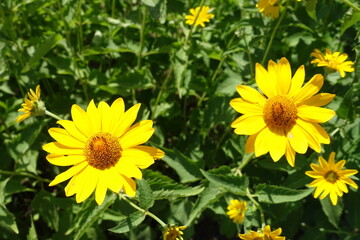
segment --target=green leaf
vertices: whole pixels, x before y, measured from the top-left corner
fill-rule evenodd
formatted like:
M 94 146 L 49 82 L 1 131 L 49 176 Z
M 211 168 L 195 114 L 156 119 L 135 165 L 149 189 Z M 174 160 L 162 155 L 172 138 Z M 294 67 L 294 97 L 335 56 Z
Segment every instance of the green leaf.
M 58 231 L 59 227 L 59 221 L 58 206 L 54 204 L 54 199 L 56 198 L 49 193 L 44 190 L 41 190 L 34 198 L 31 204 L 33 208 L 40 216 L 43 220 L 48 226 L 56 231 Z
M 317 21 L 316 10 L 316 6 L 317 0 L 307 0 L 306 3 L 306 10 L 309 16 L 316 21 Z
M 18 234 L 19 232 L 15 219 L 14 215 L 9 211 L 8 210 L 4 204 L 0 203 L 0 225 L 2 225 L 2 227 L 6 227 L 6 229 L 10 230 L 15 233 Z
M 202 174 L 206 177 L 205 178 L 215 185 L 229 192 L 239 195 L 246 195 L 246 189 L 248 186 L 249 182 L 247 177 L 245 176 L 239 176 L 219 174 L 215 174 L 201 170 Z
M 257 195 L 260 202 L 272 203 L 277 204 L 277 203 L 292 202 L 300 200 L 311 194 L 314 190 L 311 188 L 303 190 L 299 190 L 273 185 L 264 184 L 260 184 L 256 186 L 256 190 L 255 195 Z
M 141 0 L 142 3 L 150 7 L 154 7 L 158 4 L 159 0 Z
M 340 35 L 341 35 L 349 28 L 354 25 L 358 22 L 360 21 L 360 12 L 358 11 L 353 11 L 351 15 L 345 15 L 343 25 L 342 23 L 341 28 Z
M 339 227 L 340 217 L 343 211 L 342 203 L 341 205 L 338 201 L 338 204 L 334 206 L 331 202 L 330 198 L 329 196 L 321 200 L 320 201 L 322 208 L 325 214 L 328 218 L 329 222 L 335 227 L 339 229 Z
M 174 69 L 175 85 L 177 89 L 180 96 L 181 97 L 182 96 L 184 80 L 184 77 L 188 62 L 188 54 L 186 50 L 182 47 L 175 53 L 172 62 L 173 60 Z
M 42 57 L 43 57 L 55 46 L 64 38 L 59 34 L 53 34 L 46 39 L 45 42 L 38 46 L 35 51 L 32 57 L 28 60 L 26 65 L 24 69 L 23 68 L 23 72 L 26 72 L 33 68 L 39 61 Z
M 211 183 L 207 185 L 205 189 L 200 195 L 195 203 L 194 207 L 192 208 L 191 213 L 187 222 L 185 225 L 190 226 L 193 221 L 200 216 L 203 211 L 207 208 L 208 208 L 210 204 L 214 202 L 221 197 L 224 193 L 224 191 L 213 184 Z
M 353 88 L 350 88 L 346 93 L 337 111 L 336 112 L 338 116 L 344 119 L 349 120 L 352 122 L 354 117 L 354 112 L 353 95 Z
M 143 209 L 147 209 L 153 206 L 154 202 L 154 199 L 152 190 L 148 183 L 143 179 L 141 180 L 137 180 L 137 184 L 139 193 L 139 206 Z
M 109 229 L 109 231 L 116 233 L 124 233 L 128 232 L 135 227 L 136 227 L 142 223 L 146 216 L 143 212 L 138 211 L 133 213 L 130 216 L 120 222 L 116 227 Z
M 227 67 L 224 71 L 227 77 L 225 80 L 217 85 L 217 90 L 216 88 L 215 94 L 218 95 L 223 96 L 221 95 L 229 96 L 233 96 L 236 91 L 236 86 L 241 84 L 243 83 L 243 79 L 242 75 L 236 72 L 231 70 L 228 68 Z
M 37 235 L 35 226 L 33 220 L 32 215 L 31 218 L 31 225 L 29 231 L 27 235 L 27 240 L 38 240 L 38 236 Z
M 180 178 L 180 182 L 182 183 L 191 182 L 195 181 L 201 178 L 200 165 L 200 163 L 193 160 L 189 158 L 176 149 L 172 150 L 170 149 L 162 148 L 160 148 L 166 152 L 166 155 L 161 159 L 164 161 L 172 168 L 176 171 Z

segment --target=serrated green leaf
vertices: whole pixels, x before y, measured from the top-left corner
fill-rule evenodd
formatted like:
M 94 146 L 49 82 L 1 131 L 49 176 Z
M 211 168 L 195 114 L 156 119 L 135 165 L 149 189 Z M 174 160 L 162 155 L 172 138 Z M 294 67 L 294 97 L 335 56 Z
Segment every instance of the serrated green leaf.
M 288 188 L 283 187 L 275 185 L 261 184 L 260 184 L 256 186 L 256 190 L 255 195 L 257 195 L 260 202 L 272 203 L 277 204 L 277 203 L 292 202 L 300 200 L 311 194 L 314 190 L 311 188 L 303 190 L 299 190 Z
M 109 231 L 116 233 L 124 233 L 128 232 L 132 229 L 136 227 L 140 224 L 142 223 L 146 216 L 143 212 L 138 211 L 133 213 L 130 216 L 123 220 L 116 226 L 113 228 L 109 229 Z
M 5 224 L 6 228 L 17 234 L 19 233 L 19 232 L 15 219 L 14 215 L 8 210 L 4 204 L 0 203 L 0 223 L 4 223 L 0 225 L 2 225 Z
M 340 217 L 342 213 L 343 209 L 342 204 L 338 203 L 338 204 L 334 206 L 331 202 L 331 201 L 329 196 L 321 200 L 320 201 L 322 208 L 330 223 L 337 228 L 339 228 Z
M 154 199 L 152 190 L 148 183 L 143 179 L 142 180 L 138 180 L 137 183 L 139 194 L 139 206 L 143 209 L 147 209 L 153 206 L 154 202 Z
M 354 112 L 353 95 L 353 88 L 350 88 L 346 93 L 341 104 L 336 112 L 338 116 L 351 122 L 353 121 L 354 116 Z
M 28 71 L 36 65 L 42 57 L 46 55 L 50 50 L 60 42 L 63 38 L 60 34 L 53 34 L 46 39 L 44 43 L 40 44 L 36 49 L 33 55 L 27 62 L 27 64 L 23 70 L 23 72 L 27 72 Z
M 247 177 L 245 176 L 223 175 L 225 174 L 215 174 L 201 170 L 202 174 L 206 177 L 205 178 L 215 185 L 225 190 L 238 195 L 246 195 L 246 189 L 248 186 L 249 182 Z

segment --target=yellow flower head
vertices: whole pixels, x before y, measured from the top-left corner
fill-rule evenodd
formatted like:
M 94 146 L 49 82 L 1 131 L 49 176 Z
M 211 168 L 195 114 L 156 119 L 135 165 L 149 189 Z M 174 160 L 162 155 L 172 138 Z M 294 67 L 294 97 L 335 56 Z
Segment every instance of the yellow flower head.
M 320 156 L 318 160 L 319 160 L 320 165 L 314 164 L 309 165 L 315 171 L 306 171 L 305 174 L 315 179 L 308 186 L 316 188 L 314 198 L 317 198 L 321 193 L 320 199 L 324 198 L 330 194 L 330 198 L 333 205 L 337 205 L 338 196 L 342 196 L 344 192 L 347 193 L 348 189 L 346 185 L 347 184 L 357 189 L 358 187 L 357 185 L 349 176 L 357 174 L 359 171 L 351 169 L 346 169 L 342 170 L 346 162 L 345 159 L 335 163 L 335 152 L 332 152 L 329 157 L 329 161 L 328 162 Z
M 228 210 L 226 214 L 228 215 L 230 219 L 232 219 L 234 223 L 238 223 L 240 224 L 243 222 L 247 205 L 247 202 L 245 201 L 241 201 L 234 199 L 230 201 L 230 203 L 227 208 Z
M 132 125 L 136 118 L 141 104 L 137 104 L 125 111 L 124 103 L 122 98 L 117 98 L 110 107 L 107 103 L 101 101 L 97 107 L 92 99 L 85 112 L 80 106 L 74 104 L 71 109 L 72 121 L 68 120 L 61 120 L 57 122 L 64 128 L 50 128 L 49 133 L 56 141 L 44 145 L 43 149 L 50 153 L 46 158 L 51 163 L 58 166 L 73 166 L 57 176 L 50 184 L 50 187 L 67 180 L 71 178 L 65 189 L 66 196 L 76 195 L 76 201 L 79 203 L 85 200 L 95 191 L 95 200 L 100 205 L 104 200 L 108 188 L 117 194 L 121 189 L 130 196 L 135 196 L 136 184 L 132 178 L 142 179 L 142 172 L 138 169 L 143 169 L 148 167 L 154 163 L 154 159 L 158 159 L 164 157 L 164 152 L 156 148 L 139 145 L 147 142 L 154 132 L 153 123 L 151 120 L 144 120 Z
M 261 229 L 256 232 L 251 230 L 246 234 L 239 234 L 239 237 L 244 240 L 285 240 L 285 237 L 281 236 L 280 235 L 282 231 L 281 227 L 277 229 L 273 231 L 272 232 L 269 225 L 268 225 L 263 228 L 265 229 Z
M 259 10 L 259 12 L 266 16 L 268 16 L 272 18 L 273 19 L 278 18 L 280 9 L 280 5 L 277 0 L 259 0 L 259 1 L 256 5 L 256 6 Z
M 29 98 L 24 98 L 24 102 L 21 106 L 23 107 L 18 110 L 18 112 L 23 112 L 23 114 L 19 115 L 17 118 L 17 122 L 21 122 L 33 115 L 33 116 L 37 116 L 44 115 L 46 109 L 44 104 L 40 99 L 41 90 L 39 85 L 37 85 L 35 93 L 32 89 L 27 93 L 28 97 Z
M 186 226 L 168 225 L 167 225 L 163 231 L 163 240 L 183 240 L 183 236 L 182 238 L 183 232 L 180 230 L 184 230 L 186 227 Z
M 243 98 L 236 98 L 231 100 L 230 104 L 235 110 L 243 115 L 232 122 L 231 127 L 235 128 L 234 133 L 241 135 L 250 135 L 246 143 L 245 149 L 247 153 L 254 152 L 256 156 L 260 156 L 269 152 L 272 159 L 276 162 L 285 154 L 287 161 L 293 167 L 295 163 L 295 153 L 305 154 L 309 146 L 317 152 L 321 150 L 321 143 L 330 144 L 330 138 L 326 132 L 319 124 L 327 121 L 332 118 L 336 113 L 332 110 L 320 107 L 329 103 L 335 96 L 334 94 L 322 93 L 317 94 L 323 84 L 323 76 L 319 74 L 314 76 L 303 86 L 305 78 L 305 71 L 304 66 L 300 66 L 292 77 L 291 68 L 287 58 L 282 58 L 278 64 L 270 60 L 268 64 L 268 71 L 257 63 L 256 66 L 256 82 L 262 93 L 250 87 L 243 85 L 237 86 L 237 91 Z
M 340 52 L 336 52 L 332 53 L 329 49 L 326 49 L 326 53 L 324 54 L 316 48 L 311 54 L 311 55 L 316 58 L 310 62 L 313 63 L 317 63 L 318 68 L 319 67 L 325 67 L 334 71 L 338 71 L 340 73 L 341 77 L 345 77 L 345 72 L 353 72 L 354 70 L 353 66 L 354 62 L 350 61 L 345 61 L 348 57 L 347 53 L 340 54 Z
M 210 19 L 214 17 L 214 14 L 209 14 L 209 12 L 210 8 L 207 6 L 203 6 L 200 11 L 200 7 L 196 7 L 195 9 L 190 9 L 190 15 L 186 15 L 185 17 L 186 21 L 186 24 L 190 25 L 194 25 L 195 23 L 195 26 L 200 25 L 201 27 L 205 27 L 205 22 L 210 22 Z

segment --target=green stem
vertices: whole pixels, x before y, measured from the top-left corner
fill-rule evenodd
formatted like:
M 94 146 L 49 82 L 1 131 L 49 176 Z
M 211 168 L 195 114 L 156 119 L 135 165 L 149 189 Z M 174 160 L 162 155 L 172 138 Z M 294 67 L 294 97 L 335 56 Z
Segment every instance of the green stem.
M 263 208 L 261 206 L 252 196 L 249 190 L 249 188 L 246 188 L 246 194 L 247 196 L 254 205 L 255 205 L 259 212 L 260 213 L 261 225 L 263 228 L 265 225 L 265 220 Z
M 63 120 L 63 119 L 56 115 L 47 110 L 45 110 L 45 114 L 58 120 Z
M 248 155 L 244 154 L 243 159 L 241 163 L 237 169 L 240 171 L 252 160 L 255 154 L 254 152 L 252 153 L 251 153 Z
M 286 4 L 285 8 L 280 17 L 275 27 L 274 28 L 270 38 L 269 42 L 265 51 L 265 53 L 261 62 L 261 65 L 265 66 L 264 65 L 264 64 L 268 56 L 269 51 L 271 47 L 277 31 L 286 13 L 287 9 L 287 8 L 289 1 L 287 1 Z
M 244 32 L 243 37 L 243 39 L 245 44 L 246 50 L 248 56 L 250 68 L 250 74 L 251 80 L 254 80 L 254 67 L 250 51 L 250 49 L 246 40 L 246 37 Z
M 140 69 L 141 67 L 142 55 L 144 44 L 144 40 L 145 26 L 147 15 L 147 9 L 146 7 L 142 7 L 142 10 L 141 14 L 142 18 L 141 22 L 140 37 L 140 43 L 139 52 L 137 58 L 137 69 Z
M 164 81 L 158 94 L 154 105 L 154 110 L 153 108 L 151 119 L 154 120 L 157 109 L 157 107 L 161 98 L 168 81 L 169 81 L 170 78 L 172 74 L 173 70 L 173 68 L 171 68 L 168 73 L 165 80 Z
M 205 0 L 202 0 L 200 4 L 198 13 L 196 15 L 194 20 L 194 24 L 192 24 L 189 32 L 187 36 L 186 37 L 185 41 L 184 46 L 186 46 L 188 42 L 191 37 L 194 27 L 195 29 L 195 24 L 198 18 L 198 16 L 199 16 L 205 2 Z
M 360 8 L 358 6 L 347 0 L 342 0 L 345 4 L 352 8 L 356 11 L 360 12 Z
M 38 176 L 31 174 L 27 172 L 17 172 L 2 170 L 0 170 L 0 174 L 6 175 L 17 176 L 23 176 L 35 179 L 39 181 L 46 182 L 50 183 L 51 181 L 52 180 L 42 178 Z
M 114 18 L 115 12 L 115 0 L 112 0 L 111 14 L 111 17 Z
M 162 221 L 162 220 L 152 213 L 148 211 L 141 208 L 128 199 L 125 195 L 121 195 L 120 193 L 120 198 L 124 200 L 130 205 L 137 210 L 152 218 L 159 223 L 162 227 L 166 227 L 167 224 Z

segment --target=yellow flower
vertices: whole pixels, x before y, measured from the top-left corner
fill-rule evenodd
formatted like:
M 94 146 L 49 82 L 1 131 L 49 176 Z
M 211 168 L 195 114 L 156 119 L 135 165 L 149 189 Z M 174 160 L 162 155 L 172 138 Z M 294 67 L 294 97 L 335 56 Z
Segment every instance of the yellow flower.
M 236 98 L 231 100 L 230 104 L 235 110 L 243 115 L 236 119 L 230 126 L 235 128 L 234 133 L 241 135 L 250 135 L 246 143 L 245 149 L 247 153 L 254 152 L 256 156 L 260 156 L 269 152 L 272 159 L 276 162 L 285 154 L 287 160 L 292 167 L 295 163 L 295 153 L 304 154 L 307 150 L 308 146 L 318 152 L 321 150 L 321 143 L 330 144 L 330 139 L 327 133 L 318 123 L 323 123 L 332 118 L 335 114 L 334 110 L 320 108 L 329 103 L 335 96 L 334 94 L 322 93 L 317 94 L 323 84 L 323 76 L 319 74 L 314 76 L 303 86 L 305 75 L 305 71 L 304 66 L 300 66 L 292 78 L 290 64 L 286 58 L 282 58 L 278 64 L 270 60 L 268 64 L 268 70 L 264 69 L 260 64 L 256 63 L 256 82 L 262 94 L 250 87 L 242 85 L 237 86 L 237 91 L 243 98 Z
M 316 48 L 311 54 L 312 56 L 316 58 L 317 59 L 312 60 L 311 63 L 317 63 L 318 68 L 319 67 L 325 67 L 328 69 L 335 70 L 339 72 L 342 78 L 343 77 L 345 76 L 345 72 L 353 72 L 354 70 L 353 66 L 354 62 L 350 61 L 345 61 L 348 57 L 347 53 L 340 54 L 340 52 L 336 52 L 332 53 L 329 49 L 326 49 L 326 53 L 324 54 Z
M 194 25 L 195 23 L 195 26 L 200 25 L 201 27 L 205 27 L 204 21 L 205 22 L 210 22 L 210 19 L 214 17 L 214 14 L 209 14 L 209 12 L 210 8 L 208 6 L 204 6 L 201 8 L 201 12 L 200 9 L 200 7 L 196 7 L 195 9 L 190 9 L 190 11 L 191 15 L 187 15 L 185 16 L 186 22 L 186 24 L 190 25 Z M 199 10 L 200 12 L 199 14 Z M 196 22 L 195 20 L 196 18 Z
M 183 236 L 182 238 L 183 232 L 180 230 L 184 230 L 186 227 L 186 226 L 168 225 L 167 225 L 164 230 L 163 233 L 163 240 L 183 240 Z
M 285 237 L 281 236 L 280 235 L 282 231 L 281 227 L 277 229 L 273 231 L 272 232 L 269 225 L 268 225 L 263 228 L 265 229 L 260 229 L 260 231 L 256 232 L 251 230 L 246 234 L 239 234 L 239 237 L 244 240 L 285 240 Z
M 256 6 L 259 10 L 259 12 L 266 16 L 268 16 L 272 18 L 273 19 L 278 18 L 280 9 L 280 5 L 277 0 L 259 0 L 259 1 L 256 5 Z
M 41 90 L 39 85 L 37 85 L 35 93 L 32 89 L 27 93 L 28 97 L 29 98 L 24 98 L 24 102 L 21 106 L 23 107 L 17 111 L 20 112 L 24 112 L 24 113 L 18 116 L 16 120 L 20 123 L 21 122 L 33 115 L 33 116 L 37 116 L 44 115 L 46 109 L 44 103 L 40 100 Z
M 239 224 L 243 222 L 247 205 L 246 201 L 241 201 L 234 199 L 230 201 L 230 203 L 227 208 L 229 212 L 225 213 L 230 217 L 228 218 L 233 219 L 234 224 L 235 223 L 239 223 Z
M 122 189 L 130 196 L 135 196 L 136 185 L 132 178 L 142 179 L 142 172 L 138 169 L 143 169 L 148 167 L 154 163 L 154 159 L 158 159 L 164 157 L 164 152 L 156 148 L 139 145 L 145 143 L 154 134 L 153 123 L 151 120 L 145 120 L 132 125 L 136 118 L 141 104 L 137 104 L 125 111 L 124 103 L 122 98 L 117 98 L 110 107 L 107 103 L 101 101 L 97 108 L 92 99 L 85 112 L 80 106 L 74 104 L 71 109 L 72 121 L 68 120 L 61 120 L 57 122 L 64 128 L 50 128 L 49 133 L 56 141 L 44 145 L 43 149 L 50 153 L 46 158 L 50 163 L 60 166 L 73 166 L 57 176 L 49 185 L 53 186 L 71 178 L 65 189 L 66 196 L 71 196 L 76 194 L 76 201 L 79 203 L 87 199 L 95 190 L 95 200 L 100 205 L 104 200 L 108 188 L 117 194 Z
M 358 172 L 357 170 L 349 169 L 342 170 L 346 162 L 345 159 L 335 163 L 335 152 L 332 152 L 329 157 L 329 161 L 328 162 L 323 158 L 321 156 L 318 158 L 320 165 L 314 164 L 309 165 L 315 171 L 306 171 L 305 174 L 316 179 L 309 184 L 310 187 L 316 187 L 314 198 L 317 198 L 321 193 L 320 199 L 324 198 L 330 194 L 330 198 L 333 205 L 337 205 L 338 196 L 342 196 L 344 192 L 347 193 L 348 189 L 346 185 L 347 184 L 357 189 L 358 187 L 357 185 L 349 176 L 357 174 Z

